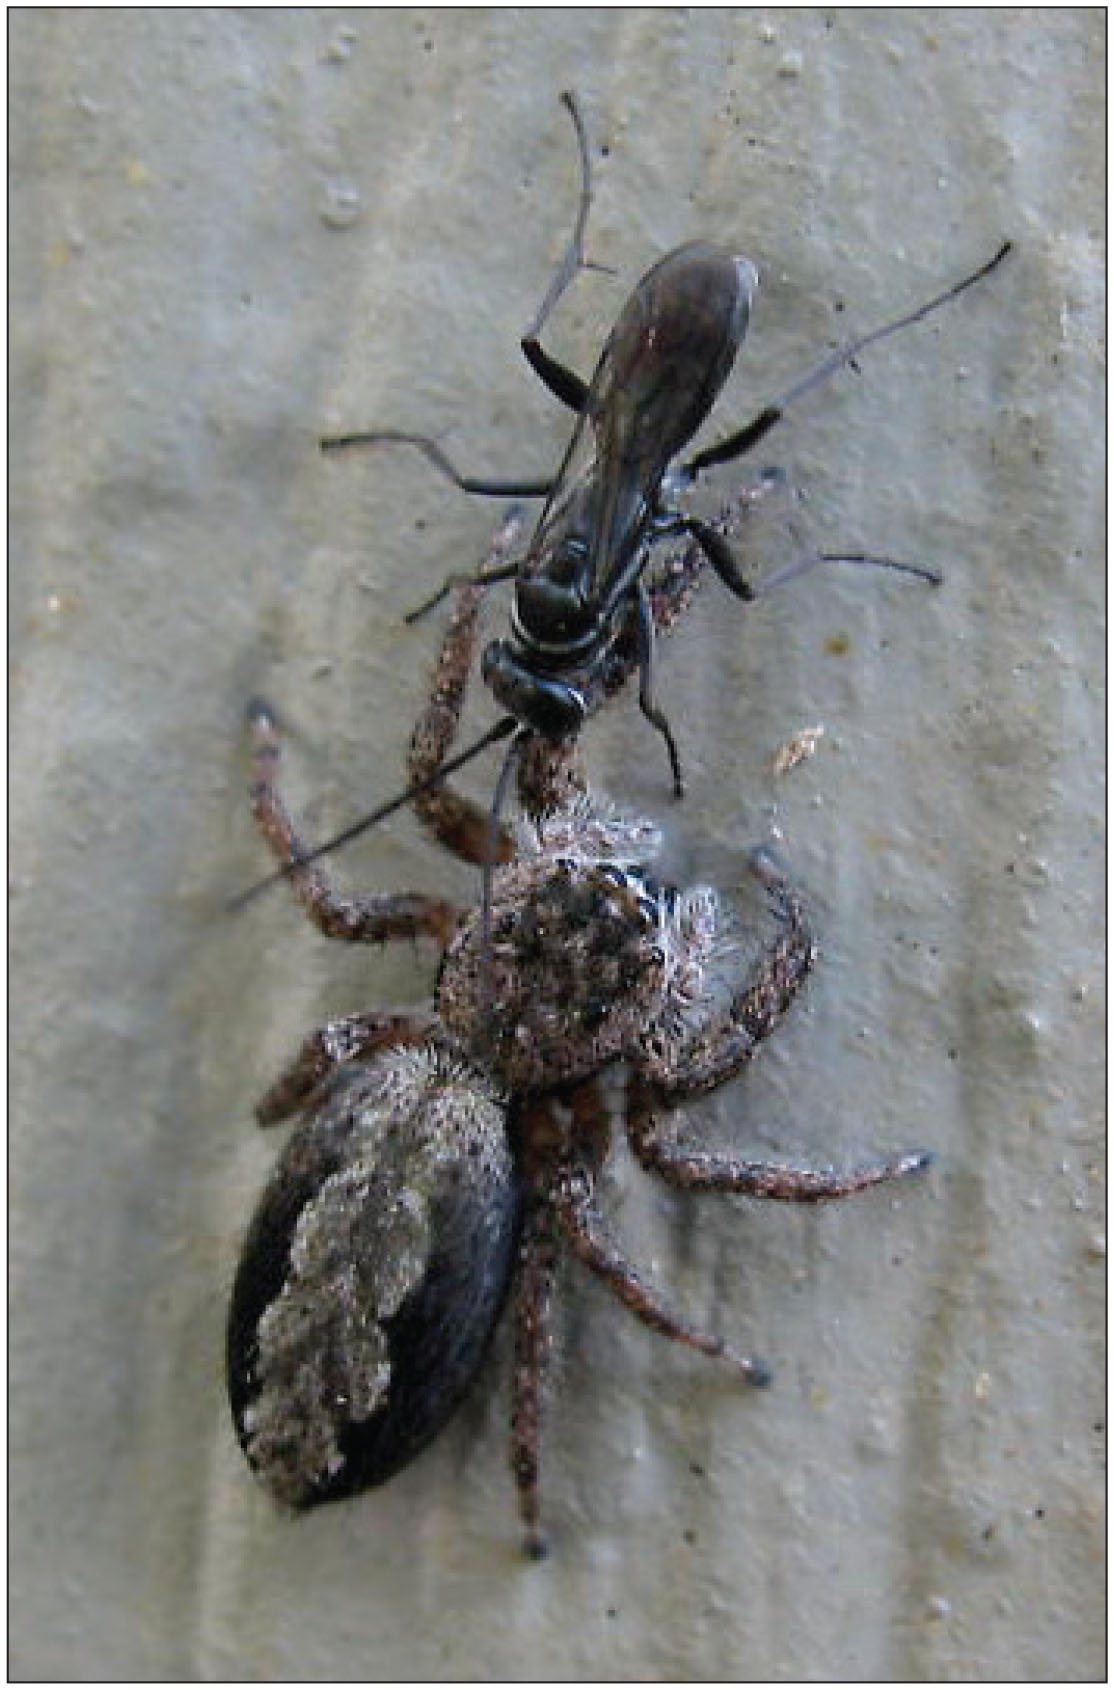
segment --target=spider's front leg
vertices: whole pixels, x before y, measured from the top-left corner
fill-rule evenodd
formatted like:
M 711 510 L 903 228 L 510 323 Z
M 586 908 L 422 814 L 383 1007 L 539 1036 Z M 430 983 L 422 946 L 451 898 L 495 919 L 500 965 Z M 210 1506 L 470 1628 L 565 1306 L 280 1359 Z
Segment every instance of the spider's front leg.
M 755 487 L 746 489 L 725 506 L 715 524 L 700 524 L 700 538 L 692 538 L 681 550 L 670 549 L 664 562 L 657 562 L 652 550 L 671 533 L 669 514 L 662 512 L 660 531 L 652 531 L 646 542 L 640 581 L 628 599 L 627 610 L 608 649 L 601 655 L 585 685 L 587 712 L 591 715 L 625 687 L 634 673 L 638 675 L 640 709 L 665 740 L 673 776 L 675 797 L 683 796 L 680 753 L 668 719 L 656 701 L 655 684 L 657 639 L 673 627 L 688 607 L 700 583 L 712 546 L 726 550 L 724 535 L 738 531 L 750 509 L 776 481 L 766 478 Z
M 281 752 L 276 716 L 266 702 L 257 698 L 250 702 L 247 713 L 251 760 L 250 800 L 258 829 L 280 866 L 287 870 L 291 885 L 311 920 L 325 935 L 354 942 L 378 942 L 398 938 L 434 937 L 443 947 L 455 929 L 460 912 L 454 904 L 418 893 L 347 895 L 338 892 L 319 868 L 303 861 L 308 850 L 298 836 L 275 783 Z
M 762 956 L 754 975 L 732 993 L 725 1007 L 690 1028 L 682 1039 L 648 1041 L 643 1059 L 634 1074 L 634 1091 L 645 1090 L 648 1082 L 660 1098 L 674 1100 L 715 1089 L 730 1079 L 753 1057 L 759 1044 L 771 1034 L 810 974 L 817 952 L 798 893 L 768 851 L 760 847 L 751 853 L 748 870 L 769 893 L 779 922 L 778 934 Z M 690 894 L 680 920 L 680 942 L 704 952 L 709 918 L 705 904 L 709 894 Z
M 662 1125 L 661 1115 L 682 1099 L 717 1087 L 732 1077 L 752 1058 L 760 1042 L 771 1033 L 808 975 L 816 948 L 804 922 L 800 898 L 767 852 L 755 851 L 750 866 L 779 905 L 783 930 L 763 958 L 753 979 L 734 994 L 726 1010 L 700 1027 L 679 1047 L 654 1051 L 631 1075 L 627 1096 L 627 1135 L 641 1164 L 681 1189 L 714 1191 L 801 1202 L 835 1199 L 924 1170 L 932 1160 L 930 1153 L 918 1149 L 842 1172 L 744 1159 L 695 1149 L 678 1142 Z
M 415 726 L 408 756 L 408 775 L 413 786 L 431 780 L 443 764 L 457 734 L 475 648 L 479 613 L 488 582 L 481 577 L 506 572 L 506 562 L 522 534 L 522 512 L 511 510 L 493 536 L 487 567 L 479 579 L 467 579 L 456 586 L 453 610 L 432 679 L 428 701 Z M 442 845 L 466 862 L 483 865 L 489 853 L 490 815 L 444 781 L 415 796 L 413 803 L 418 816 Z M 499 830 L 496 860 L 507 862 L 514 856 L 514 843 L 506 830 Z

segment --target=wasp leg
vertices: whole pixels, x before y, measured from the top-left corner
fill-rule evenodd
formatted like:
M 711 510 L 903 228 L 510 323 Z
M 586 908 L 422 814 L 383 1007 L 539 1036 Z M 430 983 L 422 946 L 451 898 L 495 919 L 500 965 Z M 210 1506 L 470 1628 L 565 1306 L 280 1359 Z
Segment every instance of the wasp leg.
M 657 704 L 653 692 L 653 662 L 655 646 L 655 624 L 650 600 L 640 583 L 635 594 L 638 637 L 639 701 L 641 712 L 664 738 L 670 762 L 675 796 L 681 799 L 684 789 L 679 751 L 671 727 L 664 713 Z
M 436 441 L 429 437 L 404 431 L 385 429 L 359 432 L 321 438 L 319 443 L 322 451 L 332 451 L 357 446 L 384 444 L 410 445 L 417 449 L 438 472 L 465 493 L 495 497 L 543 497 L 551 491 L 552 483 L 550 479 L 528 478 L 512 480 L 462 476 Z

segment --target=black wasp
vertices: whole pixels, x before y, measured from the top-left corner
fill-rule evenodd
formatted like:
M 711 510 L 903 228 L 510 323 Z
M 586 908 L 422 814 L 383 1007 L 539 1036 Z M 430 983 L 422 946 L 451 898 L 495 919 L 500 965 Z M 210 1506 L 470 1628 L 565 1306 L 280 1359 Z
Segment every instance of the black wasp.
M 583 180 L 576 225 L 562 264 L 521 347 L 544 384 L 579 416 L 561 466 L 553 480 L 497 480 L 462 476 L 433 439 L 391 429 L 326 438 L 323 449 L 394 442 L 414 445 L 462 491 L 493 496 L 545 496 L 546 502 L 523 559 L 478 578 L 486 583 L 513 576 L 515 583 L 509 638 L 493 640 L 482 654 L 483 678 L 516 724 L 553 741 L 576 735 L 588 712 L 588 684 L 618 639 L 637 641 L 641 709 L 667 740 L 676 790 L 681 791 L 680 759 L 668 723 L 654 701 L 651 678 L 654 625 L 643 581 L 652 545 L 665 537 L 690 536 L 732 593 L 746 601 L 756 595 L 722 533 L 674 503 L 705 470 L 742 457 L 776 426 L 790 404 L 856 358 L 866 347 L 919 321 L 987 275 L 1011 250 L 1008 241 L 980 268 L 902 317 L 842 346 L 730 436 L 680 462 L 679 455 L 706 419 L 730 372 L 747 327 L 759 277 L 750 261 L 704 241 L 686 244 L 661 259 L 638 282 L 609 334 L 589 383 L 543 350 L 539 333 L 573 276 L 584 266 L 583 237 L 590 201 L 590 163 L 583 121 L 573 94 L 560 96 L 575 125 Z M 857 556 L 849 561 L 876 561 L 937 582 L 934 570 Z M 431 608 L 452 585 L 451 581 L 413 616 Z

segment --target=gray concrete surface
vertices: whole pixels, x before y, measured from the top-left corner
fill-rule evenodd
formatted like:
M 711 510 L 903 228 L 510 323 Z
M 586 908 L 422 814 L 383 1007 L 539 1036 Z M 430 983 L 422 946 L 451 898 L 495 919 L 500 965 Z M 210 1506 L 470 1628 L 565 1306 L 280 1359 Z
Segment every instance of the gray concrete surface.
M 1100 11 L 341 11 L 305 9 L 11 13 L 11 1673 L 35 1679 L 1092 1679 L 1104 1673 L 1103 1325 L 1104 19 Z M 567 1274 L 544 1468 L 553 1557 L 523 1565 L 506 1462 L 507 1335 L 461 1416 L 419 1463 L 378 1494 L 292 1522 L 252 1482 L 230 1434 L 222 1390 L 222 1313 L 241 1233 L 276 1146 L 251 1125 L 251 1103 L 310 1025 L 357 1005 L 420 999 L 431 979 L 426 952 L 350 953 L 317 937 L 280 896 L 231 921 L 221 905 L 264 866 L 245 811 L 239 717 L 248 691 L 264 687 L 298 727 L 289 783 L 313 831 L 337 825 L 395 788 L 437 632 L 400 619 L 448 570 L 480 557 L 493 517 L 404 457 L 320 458 L 319 430 L 376 421 L 435 430 L 471 468 L 546 471 L 567 426 L 515 349 L 568 229 L 577 180 L 559 89 L 579 90 L 598 159 L 590 249 L 619 272 L 580 279 L 550 340 L 584 369 L 633 277 L 670 246 L 702 234 L 745 250 L 764 282 L 752 333 L 715 425 L 737 424 L 853 324 L 871 325 L 960 274 L 1011 233 L 1019 250 L 991 284 L 804 402 L 767 451 L 808 495 L 807 530 L 825 546 L 873 547 L 944 567 L 942 592 L 852 570 L 813 574 L 744 613 L 711 582 L 662 655 L 661 684 L 688 759 L 689 799 L 672 805 L 659 746 L 627 699 L 587 736 L 595 783 L 665 820 L 676 870 L 735 892 L 747 843 L 773 837 L 810 891 L 825 950 L 809 994 L 746 1079 L 695 1114 L 709 1142 L 840 1163 L 889 1147 L 932 1146 L 939 1166 L 925 1185 L 815 1212 L 668 1196 L 618 1156 L 607 1201 L 624 1238 L 684 1307 L 775 1362 L 773 1389 L 753 1395 L 641 1330 L 577 1271 Z M 359 886 L 476 889 L 404 816 L 335 865 Z M 827 731 L 811 760 L 777 780 L 770 760 L 789 735 L 820 722 Z

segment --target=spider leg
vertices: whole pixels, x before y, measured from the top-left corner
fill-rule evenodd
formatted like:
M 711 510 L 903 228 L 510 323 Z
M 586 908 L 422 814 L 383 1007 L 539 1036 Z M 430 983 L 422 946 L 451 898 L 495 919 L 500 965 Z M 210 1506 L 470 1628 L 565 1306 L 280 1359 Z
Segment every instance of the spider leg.
M 657 1098 L 674 1100 L 715 1089 L 731 1078 L 753 1057 L 759 1044 L 771 1034 L 805 982 L 816 958 L 816 945 L 806 923 L 801 898 L 767 851 L 761 848 L 751 853 L 750 872 L 761 880 L 777 909 L 780 931 L 760 961 L 754 976 L 733 993 L 726 1007 L 696 1025 L 680 1043 L 673 1041 L 663 1047 L 647 1050 L 638 1070 L 642 1079 L 652 1083 Z
M 671 1312 L 653 1287 L 623 1255 L 609 1235 L 594 1198 L 594 1183 L 585 1169 L 567 1169 L 553 1198 L 561 1233 L 579 1260 L 607 1285 L 636 1317 L 656 1332 L 712 1358 L 723 1359 L 737 1370 L 749 1385 L 769 1384 L 770 1371 L 763 1362 L 736 1353 L 721 1336 L 694 1329 Z
M 432 680 L 428 701 L 415 726 L 408 756 L 408 774 L 414 786 L 435 776 L 457 735 L 476 642 L 479 612 L 486 587 L 483 581 L 467 580 L 455 588 L 455 603 Z M 414 808 L 434 837 L 455 855 L 470 863 L 485 863 L 489 846 L 490 819 L 488 812 L 444 782 L 414 797 Z M 503 521 L 492 540 L 487 573 L 499 569 L 521 534 L 522 514 L 512 511 Z M 514 855 L 513 841 L 506 830 L 499 830 L 497 861 L 509 861 Z
M 843 1171 L 750 1160 L 695 1149 L 663 1133 L 659 1117 L 660 1098 L 651 1084 L 636 1076 L 628 1092 L 627 1132 L 630 1144 L 641 1164 L 675 1187 L 691 1191 L 734 1193 L 755 1197 L 808 1203 L 842 1197 L 925 1170 L 933 1158 L 927 1151 L 912 1151 Z
M 741 1159 L 686 1147 L 664 1132 L 658 1116 L 677 1100 L 715 1088 L 735 1075 L 773 1030 L 808 975 L 816 949 L 805 922 L 800 898 L 767 852 L 753 852 L 751 866 L 779 907 L 783 929 L 760 963 L 755 978 L 734 994 L 726 1011 L 696 1029 L 679 1049 L 651 1052 L 631 1075 L 628 1087 L 626 1129 L 631 1148 L 644 1167 L 682 1189 L 727 1192 L 807 1203 L 841 1197 L 924 1170 L 932 1156 L 918 1149 L 842 1172 Z
M 525 814 L 538 821 L 566 809 L 577 799 L 586 795 L 588 788 L 576 739 L 570 739 L 556 743 L 545 740 L 539 735 L 532 735 L 525 743 L 517 780 L 518 800 Z
M 627 1260 L 610 1235 L 595 1199 L 596 1174 L 607 1143 L 608 1123 L 605 1101 L 596 1082 L 590 1081 L 576 1088 L 569 1098 L 573 1117 L 573 1141 L 568 1152 L 555 1167 L 548 1194 L 560 1232 L 578 1259 L 606 1284 L 636 1316 L 653 1330 L 710 1357 L 726 1360 L 752 1385 L 768 1384 L 770 1373 L 764 1362 L 737 1354 L 720 1335 L 702 1332 L 686 1324 L 669 1310 L 652 1284 Z
M 519 1253 L 519 1275 L 515 1316 L 515 1348 L 512 1394 L 512 1434 L 511 1457 L 520 1515 L 526 1530 L 525 1550 L 532 1559 L 542 1559 L 546 1553 L 546 1541 L 540 1525 L 540 1442 L 544 1384 L 551 1347 L 550 1317 L 558 1255 L 557 1241 L 550 1211 L 543 1205 L 536 1206 L 527 1217 Z
M 256 1105 L 255 1114 L 260 1125 L 271 1125 L 286 1118 L 306 1105 L 338 1068 L 346 1064 L 367 1059 L 386 1047 L 428 1042 L 434 1024 L 411 1014 L 399 1015 L 376 1011 L 356 1013 L 330 1021 L 307 1036 L 297 1055 Z
M 280 739 L 275 716 L 265 701 L 254 699 L 247 712 L 251 757 L 251 804 L 258 829 L 279 864 L 288 871 L 290 883 L 311 920 L 327 936 L 355 942 L 381 942 L 388 939 L 430 936 L 445 944 L 456 926 L 459 910 L 449 902 L 417 893 L 346 895 L 337 891 L 319 868 L 301 861 L 308 850 L 299 838 L 275 783 L 280 756 Z

